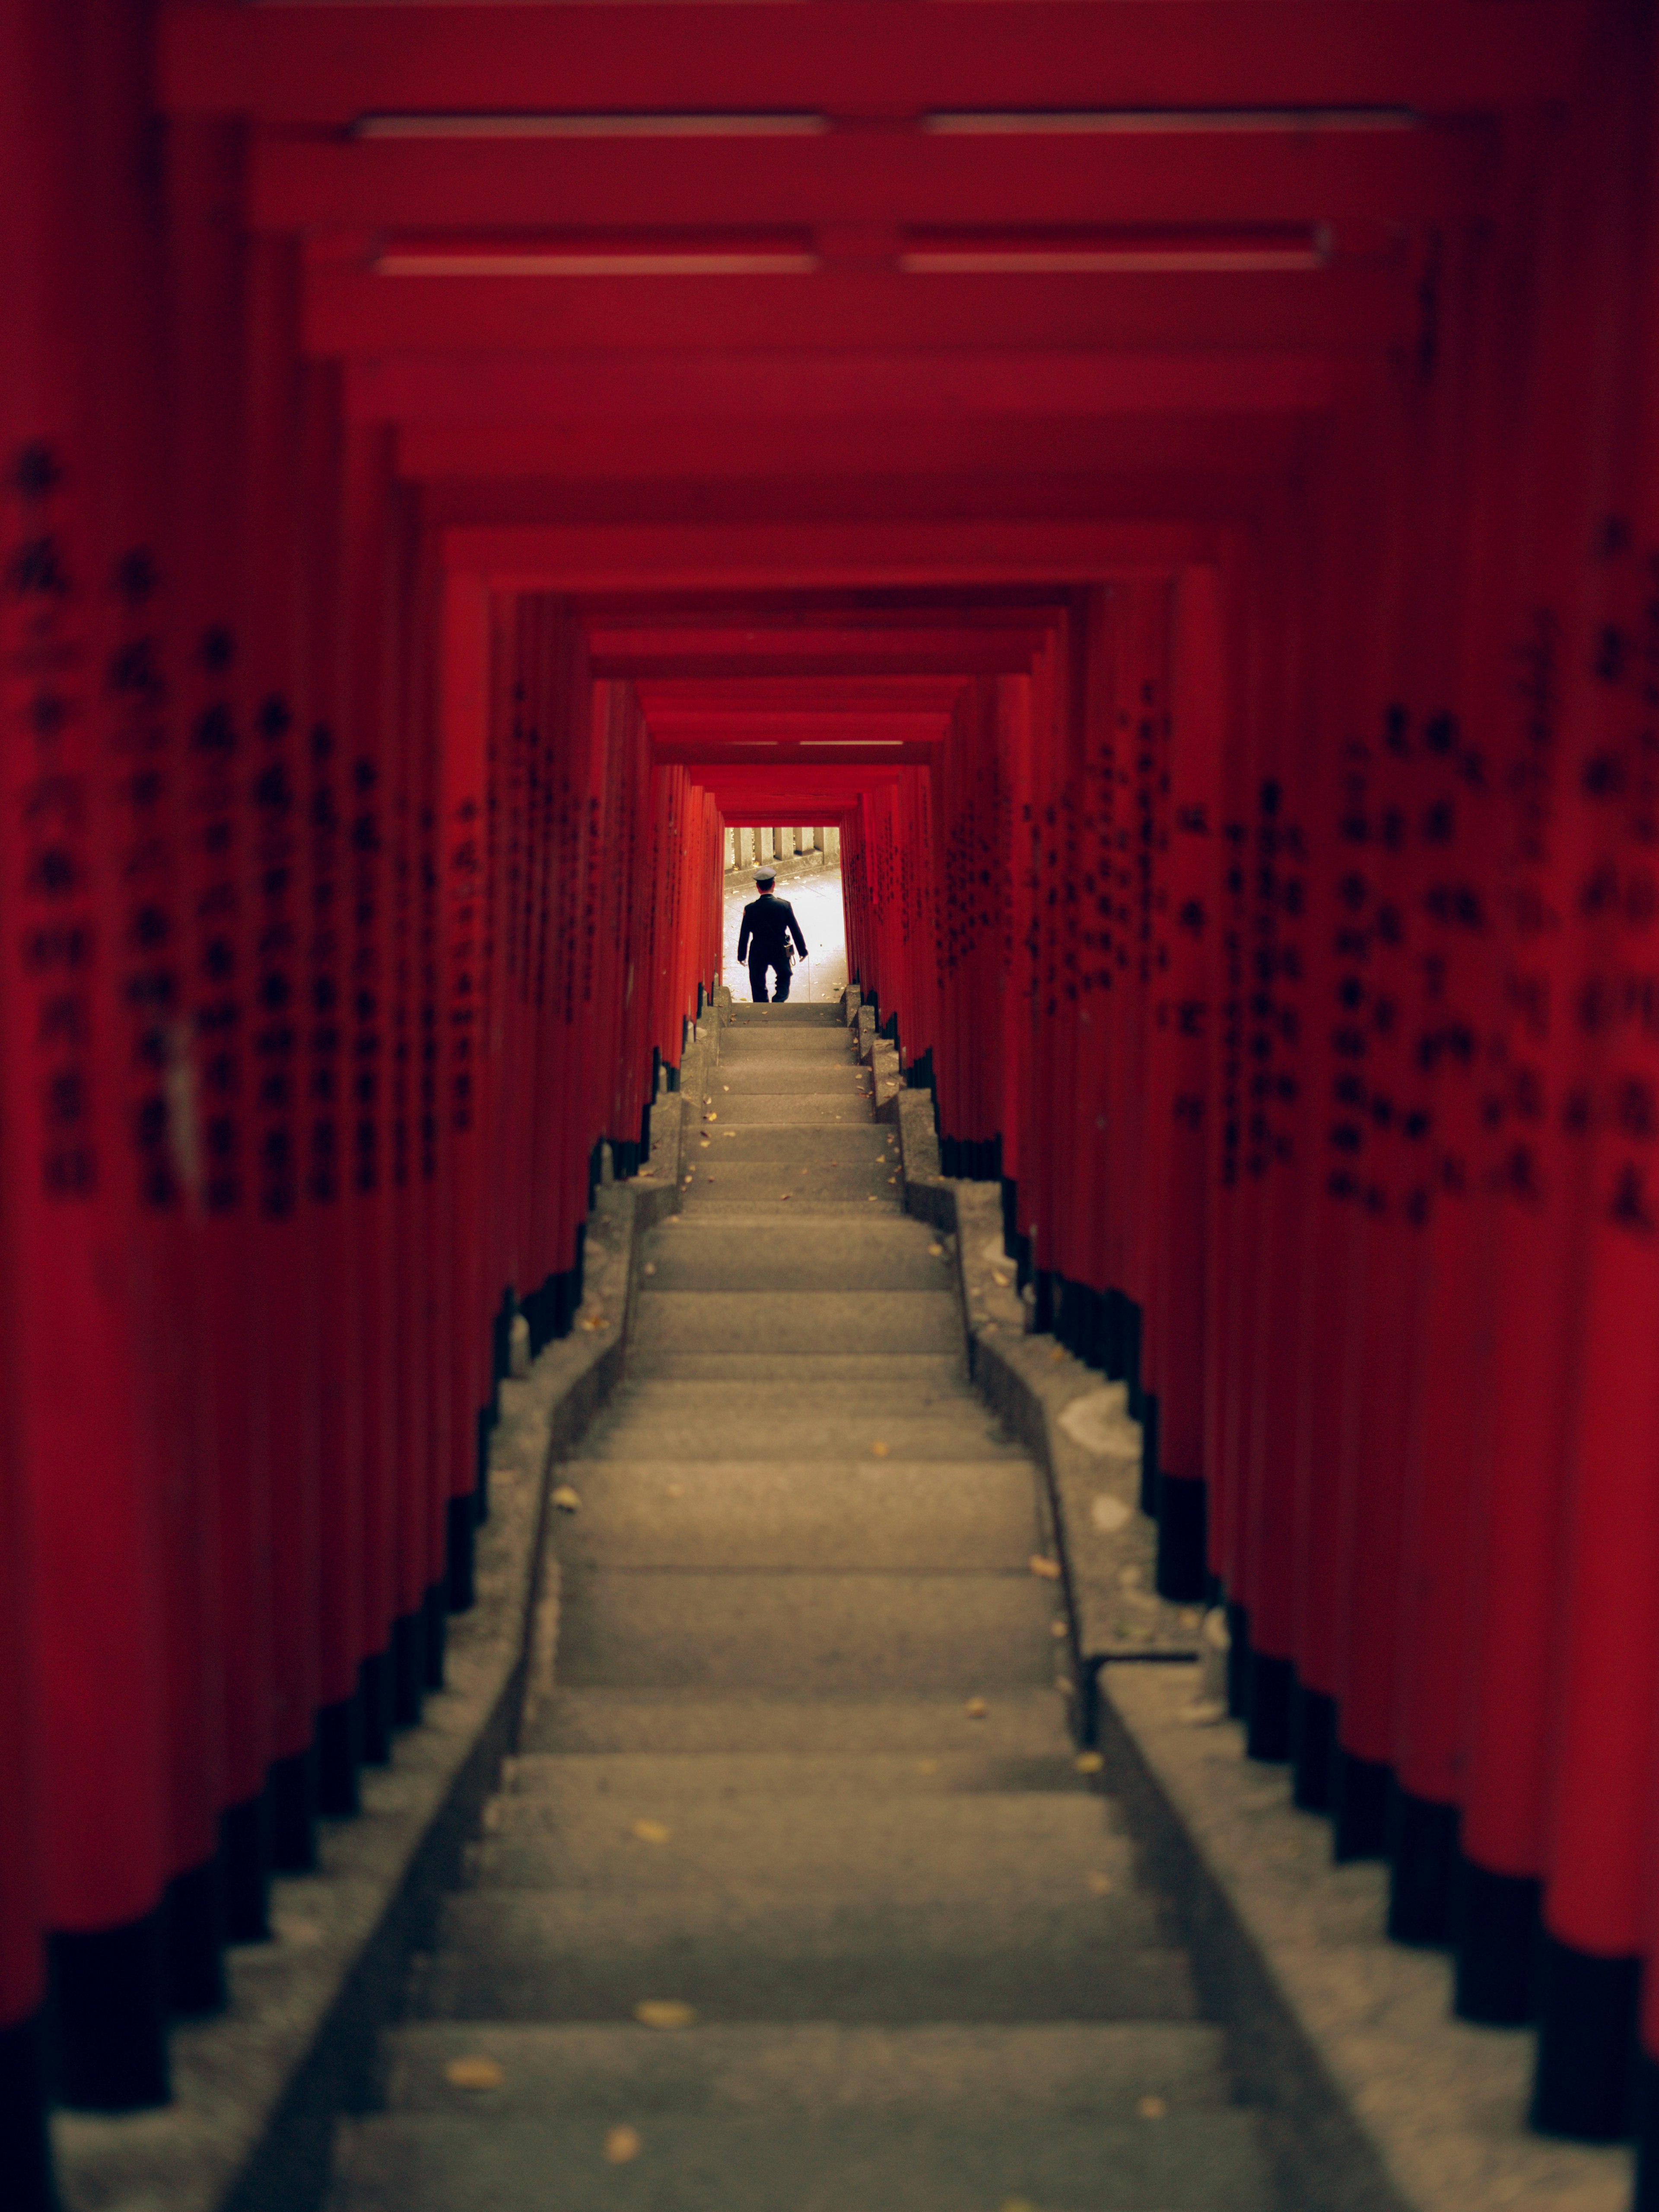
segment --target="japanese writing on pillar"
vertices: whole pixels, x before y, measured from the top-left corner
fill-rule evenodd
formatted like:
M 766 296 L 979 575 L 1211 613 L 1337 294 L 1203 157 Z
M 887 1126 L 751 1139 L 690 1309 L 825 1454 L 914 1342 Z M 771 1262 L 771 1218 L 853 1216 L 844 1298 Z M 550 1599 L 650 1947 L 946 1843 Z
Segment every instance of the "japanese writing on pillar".
M 449 1125 L 453 1133 L 463 1135 L 473 1129 L 477 1103 L 477 1066 L 481 1050 L 483 854 L 481 840 L 483 811 L 477 796 L 470 794 L 459 800 L 451 811 L 447 859 L 447 898 L 449 975 Z
M 1247 964 L 1247 860 L 1250 839 L 1249 825 L 1242 820 L 1230 819 L 1223 824 L 1224 856 L 1221 879 L 1223 924 L 1218 975 L 1217 1097 L 1219 1111 L 1218 1173 L 1222 1188 L 1236 1187 L 1240 1170 L 1245 1091 Z
M 1211 919 L 1206 896 L 1210 867 L 1211 809 L 1206 800 L 1177 797 L 1167 770 L 1164 777 L 1170 805 L 1168 828 L 1160 833 L 1159 846 L 1167 857 L 1160 915 L 1161 934 L 1155 955 L 1160 988 L 1154 1017 L 1160 1027 L 1172 1029 L 1179 1048 L 1171 1110 L 1176 1127 L 1193 1133 L 1201 1129 L 1205 1117 L 1205 1067 L 1201 1050 L 1208 1043 L 1206 941 Z
M 173 831 L 172 727 L 156 625 L 160 576 L 149 550 L 133 547 L 118 561 L 111 583 L 117 633 L 104 670 L 115 793 L 116 873 L 120 890 L 118 988 L 127 1044 L 126 1115 L 137 1160 L 137 1187 L 143 1203 L 159 1209 L 173 1206 L 181 1196 L 169 1091 L 182 1057 L 175 1031 L 181 1001 L 177 920 L 177 858 Z
M 1469 742 L 1455 714 L 1444 710 L 1427 716 L 1421 730 L 1419 789 L 1411 816 L 1422 860 L 1421 933 L 1414 1062 L 1424 1088 L 1407 1106 L 1401 1128 L 1407 1149 L 1405 1206 L 1409 1219 L 1424 1221 L 1437 1198 L 1462 1198 L 1492 1183 L 1503 1115 L 1501 1032 L 1492 1014 L 1493 914 L 1484 869 L 1492 843 L 1481 811 L 1493 798 L 1493 780 L 1484 752 Z
M 377 1192 L 382 1184 L 382 1119 L 385 1109 L 385 912 L 383 798 L 379 765 L 370 757 L 359 755 L 351 766 L 350 864 L 352 906 L 351 1010 L 351 1178 L 353 1188 L 363 1196 Z
M 1514 874 L 1505 888 L 1505 953 L 1501 988 L 1509 1079 L 1504 1098 L 1504 1136 L 1497 1179 L 1507 1195 L 1528 1206 L 1541 1202 L 1548 1181 L 1544 1163 L 1550 1118 L 1548 1057 L 1552 1030 L 1553 968 L 1561 957 L 1561 917 L 1547 872 L 1556 847 L 1559 798 L 1559 738 L 1561 720 L 1561 643 L 1559 622 L 1552 610 L 1536 610 L 1516 655 L 1516 696 L 1519 711 L 1517 738 L 1504 765 L 1504 791 L 1510 807 Z
M 435 808 L 423 804 L 417 820 L 418 915 L 417 962 L 419 1083 L 418 1087 L 418 1156 L 422 1180 L 431 1182 L 437 1176 L 441 1077 L 438 1019 L 439 983 L 440 882 L 436 847 L 437 821 Z
M 1329 1095 L 1325 1126 L 1326 1191 L 1339 1200 L 1365 1198 L 1369 1077 L 1373 1040 L 1368 1001 L 1378 904 L 1370 856 L 1374 761 L 1370 747 L 1356 740 L 1345 747 L 1339 775 L 1334 896 L 1331 908 L 1330 1000 L 1325 1009 L 1329 1066 Z M 1379 1187 L 1371 1192 L 1374 1204 L 1382 1196 Z
M 1659 1136 L 1659 885 L 1655 871 L 1659 863 L 1659 548 L 1638 557 L 1629 526 L 1616 519 L 1605 526 L 1600 548 L 1606 611 L 1593 648 L 1591 739 L 1577 763 L 1580 793 L 1591 820 L 1587 856 L 1574 888 L 1577 923 L 1586 933 L 1588 957 L 1572 1008 L 1588 1071 L 1585 1094 L 1565 1102 L 1570 1130 L 1589 1124 L 1597 1139 L 1595 1205 L 1613 1230 L 1646 1240 L 1659 1236 L 1659 1182 L 1654 1152 Z
M 260 1212 L 271 1219 L 287 1218 L 297 1206 L 301 1185 L 298 1133 L 301 1103 L 300 943 L 301 848 L 295 759 L 295 717 L 285 697 L 272 691 L 256 709 L 252 789 L 254 981 L 251 1036 L 258 1192 Z
M 310 732 L 311 780 L 308 810 L 310 927 L 307 964 L 311 1016 L 307 1053 L 308 1108 L 306 1141 L 306 1188 L 313 1201 L 331 1205 L 341 1197 L 343 1147 L 340 1135 L 346 1064 L 346 951 L 343 933 L 343 815 L 337 744 L 330 726 L 319 721 Z
M 1287 1164 L 1294 1157 L 1295 1109 L 1300 1095 L 1301 990 L 1304 971 L 1301 927 L 1306 910 L 1307 842 L 1301 825 L 1285 817 L 1282 785 L 1268 776 L 1259 784 L 1248 892 L 1249 923 L 1248 983 L 1243 1025 L 1245 1055 L 1243 1161 L 1247 1173 L 1259 1178 L 1273 1164 Z
M 232 684 L 237 641 L 228 625 L 213 624 L 200 631 L 195 643 L 196 708 L 188 730 L 188 806 L 194 964 L 191 983 L 199 1085 L 198 1113 L 204 1203 L 210 1213 L 228 1214 L 241 1206 L 245 1188 L 245 1059 L 243 908 L 240 868 L 241 791 L 238 775 L 240 749 Z
M 0 649 L 3 653 L 5 742 L 10 769 L 6 795 L 21 865 L 18 921 L 23 988 L 20 1035 L 30 1058 L 28 1080 L 38 1112 L 38 1188 L 50 1200 L 86 1200 L 99 1189 L 101 1167 L 94 1131 L 94 985 L 98 949 L 88 766 L 87 670 L 79 580 L 70 571 L 62 463 L 45 445 L 30 446 L 9 467 Z
M 392 809 L 384 894 L 390 902 L 390 940 L 385 997 L 389 1041 L 388 1129 L 391 1181 L 395 1188 L 406 1188 L 410 1175 L 411 1080 L 413 1074 L 412 1019 L 414 903 L 407 795 L 399 789 Z

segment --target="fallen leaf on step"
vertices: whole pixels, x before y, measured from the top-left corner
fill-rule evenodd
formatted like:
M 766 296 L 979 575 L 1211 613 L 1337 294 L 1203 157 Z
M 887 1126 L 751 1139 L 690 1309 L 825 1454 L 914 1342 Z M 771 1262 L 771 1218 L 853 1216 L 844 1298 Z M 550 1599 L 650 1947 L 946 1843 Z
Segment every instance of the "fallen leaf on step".
M 782 1200 L 787 1201 L 791 1198 L 792 1194 L 789 1191 L 786 1191 L 781 1194 Z
M 655 1844 L 665 1844 L 671 1840 L 672 1830 L 665 1824 L 653 1819 L 643 1818 L 632 1822 L 630 1832 L 635 1839 Z
M 1100 1493 L 1094 1498 L 1091 1508 L 1091 1524 L 1097 1532 L 1109 1534 L 1115 1533 L 1126 1525 L 1131 1517 L 1131 1510 L 1127 1504 L 1108 1493 Z
M 930 1245 L 927 1249 L 929 1256 L 939 1257 L 943 1256 L 943 1247 L 937 1243 Z
M 1167 2115 L 1167 2103 L 1163 2098 L 1156 2095 L 1146 2095 L 1139 2100 L 1137 2108 L 1139 2115 L 1145 2119 L 1152 2120 L 1161 2119 Z
M 718 1115 L 716 1112 L 711 1111 L 705 1116 L 707 1122 L 714 1123 L 718 1121 Z
M 1031 2200 L 1022 2197 L 1004 2198 L 999 2212 L 1037 2212 L 1037 2209 Z
M 967 1717 L 972 1719 L 982 1719 L 988 1717 L 988 1705 L 983 1697 L 975 1696 L 966 1701 L 964 1710 Z
M 1056 1346 L 1051 1352 L 1050 1357 L 1051 1362 L 1054 1364 L 1062 1364 L 1066 1356 L 1064 1347 Z
M 1091 1893 L 1097 1896 L 1104 1896 L 1110 1893 L 1114 1887 L 1113 1878 L 1104 1871 L 1091 1871 L 1086 1878 L 1086 1884 Z
M 998 1288 L 1007 1288 L 1012 1281 L 1012 1277 L 1004 1273 L 993 1271 L 992 1281 Z
M 647 1277 L 654 1275 L 657 1271 L 656 1262 L 645 1262 L 641 1272 Z
M 1050 1623 L 1050 1635 L 1057 1640 L 1064 1639 L 1067 1633 L 1067 1625 L 1064 1619 L 1056 1619 Z
M 711 1140 L 707 1138 L 700 1139 L 700 1148 L 708 1149 L 711 1147 Z
M 505 2079 L 504 2069 L 495 2059 L 484 2055 L 470 2055 L 452 2059 L 445 2066 L 445 2078 L 453 2087 L 473 2091 L 486 2090 L 501 2086 Z
M 877 1202 L 876 1195 L 872 1194 L 868 1195 L 866 1202 L 873 1203 Z
M 729 1092 L 731 1086 L 723 1085 L 722 1089 L 723 1092 Z
M 890 1455 L 890 1447 L 885 1441 L 875 1441 L 871 1447 L 872 1455 L 880 1459 Z
M 646 2000 L 635 2004 L 633 2016 L 641 2024 L 656 2030 L 678 2030 L 694 2025 L 697 2016 L 694 2008 L 680 2001 L 668 2000 Z
M 1083 1775 L 1091 1775 L 1100 1773 L 1103 1768 L 1103 1758 L 1098 1751 L 1085 1750 L 1076 1755 L 1074 1761 L 1075 1771 Z
M 607 2162 L 619 2164 L 631 2162 L 640 2156 L 642 2147 L 641 2140 L 637 2131 L 630 2126 L 616 2126 L 608 2130 L 604 2141 L 604 2155 Z
M 580 1510 L 581 1501 L 579 1492 L 569 1485 L 559 1485 L 552 1492 L 552 1503 L 557 1510 L 568 1513 L 574 1513 Z
M 1048 1580 L 1059 1580 L 1060 1574 L 1060 1568 L 1058 1560 L 1045 1556 L 1033 1554 L 1029 1560 L 1029 1565 L 1031 1574 L 1039 1578 Z

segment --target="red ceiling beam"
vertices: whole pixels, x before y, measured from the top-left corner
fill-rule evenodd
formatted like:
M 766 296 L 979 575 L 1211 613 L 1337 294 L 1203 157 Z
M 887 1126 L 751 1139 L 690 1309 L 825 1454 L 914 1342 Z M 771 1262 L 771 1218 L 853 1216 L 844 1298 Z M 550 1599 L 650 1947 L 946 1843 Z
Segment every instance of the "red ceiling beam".
M 161 19 L 160 95 L 173 112 L 243 113 L 277 121 L 343 123 L 384 112 L 815 111 L 842 117 L 918 115 L 942 110 L 1208 108 L 1400 105 L 1454 113 L 1547 99 L 1569 86 L 1585 11 L 1577 0 L 813 0 L 811 6 L 641 0 L 634 5 L 170 5 Z
M 258 228 L 291 233 L 331 227 L 448 231 L 544 226 L 556 228 L 842 224 L 1072 224 L 1079 217 L 1115 223 L 1468 219 L 1492 208 L 1498 185 L 1497 136 L 1489 126 L 1466 125 L 1395 133 L 1194 133 L 975 137 L 928 134 L 909 127 L 793 138 L 438 140 L 325 142 L 261 137 L 252 152 L 250 216 Z
M 586 485 L 616 513 L 621 487 L 724 483 L 734 501 L 749 495 L 754 482 L 870 480 L 902 505 L 902 479 L 950 477 L 961 486 L 963 499 L 1011 476 L 1029 485 L 1045 477 L 1081 483 L 1103 476 L 1182 471 L 1231 480 L 1280 472 L 1296 459 L 1304 431 L 1297 416 L 1237 412 L 1212 416 L 1139 414 L 1122 416 L 910 416 L 860 422 L 635 421 L 598 424 L 422 422 L 401 428 L 397 466 L 402 478 L 437 484 L 428 511 L 458 519 L 556 517 Z
M 799 766 L 810 771 L 823 762 L 838 765 L 881 768 L 929 764 L 935 757 L 935 747 L 928 743 L 911 741 L 869 744 L 849 739 L 815 749 L 809 745 L 749 744 L 682 743 L 671 736 L 657 737 L 653 737 L 657 757 L 665 763 L 678 763 L 701 770 L 720 765 L 759 770 Z
M 793 746 L 852 744 L 933 744 L 943 738 L 949 714 L 914 714 L 825 711 L 785 714 L 746 711 L 740 707 L 689 713 L 647 705 L 642 699 L 643 711 L 654 736 L 683 747 L 699 744 Z
M 644 524 L 609 527 L 450 527 L 439 535 L 445 567 L 487 577 L 501 589 L 592 592 L 874 588 L 947 584 L 1059 583 L 1117 575 L 1166 574 L 1189 564 L 1215 563 L 1237 536 L 1231 526 L 1158 520 L 1103 520 L 1091 523 L 949 522 L 708 526 Z
M 727 713 L 790 715 L 805 711 L 848 714 L 951 714 L 962 691 L 959 680 L 889 675 L 878 678 L 802 679 L 786 676 L 749 677 L 738 681 L 643 682 L 635 686 L 641 705 L 648 720 L 678 720 L 689 716 Z
M 1032 349 L 1023 342 L 1000 351 L 986 350 L 982 331 L 979 348 L 924 356 L 880 349 L 857 355 L 834 343 L 815 356 L 737 354 L 717 348 L 669 355 L 654 345 L 595 360 L 523 352 L 398 350 L 347 362 L 346 410 L 353 421 L 584 424 L 638 420 L 750 423 L 891 418 L 1289 411 L 1328 409 L 1337 393 L 1338 373 L 1321 353 L 1221 343 L 1199 355 L 1145 347 L 1128 353 Z
M 316 260 L 307 269 L 303 324 L 307 350 L 320 356 L 407 351 L 471 355 L 482 349 L 583 354 L 635 349 L 789 353 L 913 349 L 988 353 L 988 335 L 1005 332 L 1021 349 L 1354 351 L 1382 348 L 1415 331 L 1420 315 L 1416 273 L 1402 254 L 1395 263 L 1287 272 L 1109 274 L 943 274 L 916 276 L 879 270 L 771 276 L 398 276 Z

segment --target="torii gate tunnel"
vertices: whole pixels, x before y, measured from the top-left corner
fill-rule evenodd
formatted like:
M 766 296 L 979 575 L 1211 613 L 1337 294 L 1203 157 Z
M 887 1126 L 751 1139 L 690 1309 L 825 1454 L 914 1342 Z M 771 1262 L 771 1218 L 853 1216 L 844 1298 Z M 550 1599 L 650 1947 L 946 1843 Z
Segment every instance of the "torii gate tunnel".
M 571 1326 L 599 1146 L 637 1172 L 651 1102 L 717 986 L 726 823 L 839 824 L 852 975 L 936 1104 L 948 1173 L 994 1179 L 1038 1326 L 1130 1388 L 1167 1595 L 1228 1605 L 1253 1754 L 1285 1761 L 1343 1856 L 1389 1855 L 1395 1935 L 1457 1945 L 1456 2006 L 1472 2021 L 1538 2021 L 1537 2124 L 1617 2137 L 1659 1896 L 1659 443 L 1654 10 L 1634 0 L 831 0 L 495 5 L 0 0 L 0 469 L 3 469 L 0 1540 L 0 2171 L 47 2201 L 43 2102 L 112 2110 L 167 2100 L 168 2019 L 222 2001 L 222 1945 L 263 1934 L 270 1871 L 300 1867 L 443 1674 L 445 1612 L 469 1604 L 482 1450 L 515 1312 L 539 1346 Z M 1641 2049 L 1659 2067 L 1659 1972 L 1650 1972 Z M 35 2027 L 50 1989 L 56 2053 L 44 2088 Z

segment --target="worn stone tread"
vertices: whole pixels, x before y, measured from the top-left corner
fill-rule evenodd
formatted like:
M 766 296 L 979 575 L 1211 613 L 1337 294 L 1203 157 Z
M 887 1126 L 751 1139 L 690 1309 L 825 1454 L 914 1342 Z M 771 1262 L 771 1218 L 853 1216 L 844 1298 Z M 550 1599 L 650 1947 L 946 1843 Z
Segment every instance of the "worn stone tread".
M 716 1691 L 760 1687 L 797 1695 L 872 1693 L 895 1679 L 914 1690 L 969 1696 L 1053 1680 L 1055 1659 L 1048 1599 L 1025 1572 L 924 1575 L 861 1571 L 762 1573 L 576 1568 L 566 1576 L 562 1601 L 560 1676 L 570 1685 L 679 1686 Z
M 984 1408 L 969 1401 L 914 1414 L 849 1410 L 797 1419 L 786 1434 L 749 1433 L 709 1424 L 673 1425 L 668 1414 L 608 1419 L 589 1431 L 572 1456 L 571 1464 L 594 1460 L 665 1461 L 677 1455 L 688 1462 L 786 1459 L 796 1468 L 874 1460 L 889 1465 L 974 1460 L 1010 1462 L 1030 1467 L 1021 1447 L 1009 1441 Z M 874 1452 L 878 1443 L 886 1444 L 886 1453 Z
M 771 1237 L 761 1240 L 742 1227 L 709 1221 L 682 1222 L 680 1233 L 654 1240 L 647 1288 L 653 1293 L 682 1290 L 806 1291 L 954 1291 L 954 1260 L 924 1225 L 871 1208 L 869 1220 L 822 1224 L 807 1237 Z
M 1163 2096 L 1175 2117 L 1227 2102 L 1221 2031 L 1206 2024 L 1139 2021 L 1129 2023 L 1030 2023 L 1011 2026 L 926 2025 L 899 2029 L 830 2024 L 707 2024 L 670 2034 L 629 2024 L 557 2025 L 488 2021 L 408 2023 L 388 2035 L 384 2059 L 385 2102 L 396 2111 L 536 2118 L 566 2109 L 623 2121 L 646 2112 L 790 2109 L 922 2114 L 970 2107 L 982 2113 L 1064 2112 L 1129 2119 L 1140 2096 Z M 482 2093 L 453 2085 L 444 2070 L 454 2058 L 483 2055 L 501 2067 L 501 2084 Z
M 852 1351 L 951 1353 L 959 1346 L 961 1334 L 958 1301 L 944 1287 L 922 1291 L 663 1290 L 656 1287 L 643 1299 L 629 1354 L 643 1366 L 658 1350 L 712 1351 L 759 1344 L 776 1352 L 809 1352 L 829 1341 Z
M 620 1893 L 502 1887 L 453 1893 L 442 1906 L 439 1948 L 419 2008 L 428 2016 L 532 2020 L 629 2020 L 641 2000 L 677 1999 L 713 2020 L 835 2021 L 878 2023 L 1193 2018 L 1197 2009 L 1185 1954 L 1157 1941 L 1154 1908 L 1138 1893 L 975 1902 L 896 1903 L 777 1888 L 730 1894 L 696 1889 Z
M 759 1685 L 717 1695 L 679 1686 L 647 1687 L 567 1686 L 538 1712 L 525 1747 L 552 1753 L 667 1751 L 691 1754 L 821 1753 L 936 1757 L 963 1750 L 975 1757 L 1069 1755 L 1073 1749 L 1063 1700 L 1048 1685 L 1037 1690 L 1008 1686 L 985 1698 L 985 1713 L 970 1715 L 962 1697 L 922 1696 L 891 1690 L 882 1695 L 851 1693 L 806 1699 L 780 1697 Z
M 470 1848 L 473 1886 L 653 1892 L 696 1888 L 744 1896 L 771 1888 L 819 1897 L 878 1895 L 888 1904 L 975 1903 L 999 1912 L 1019 1899 L 1042 1904 L 1089 1894 L 1091 1877 L 1110 1877 L 1116 1897 L 1133 1877 L 1127 1844 L 1108 1831 L 1098 1802 L 1082 1795 L 1045 1796 L 1032 1793 L 792 1802 L 787 1798 L 669 1802 L 645 1789 L 623 1801 L 503 1798 L 497 1807 L 498 1830 Z M 635 1832 L 641 1820 L 654 1823 L 649 1840 Z
M 395 2212 L 544 2212 L 550 2176 L 556 2176 L 560 2212 L 603 2206 L 621 2212 L 958 2212 L 1003 2203 L 1012 2196 L 1078 2212 L 1179 2212 L 1201 2203 L 1208 2212 L 1261 2212 L 1265 2182 L 1245 2114 L 1211 2110 L 1187 2114 L 1181 2124 L 956 2112 L 933 2118 L 859 2113 L 718 2116 L 656 2115 L 634 2161 L 616 2166 L 605 2160 L 605 2128 L 585 2118 L 509 2119 L 488 2130 L 439 2115 L 409 2115 L 358 2121 L 344 2133 L 343 2163 L 362 2203 Z
M 1045 1753 L 525 1753 L 515 1758 L 504 1781 L 501 1804 L 552 1802 L 564 1797 L 619 1801 L 653 1796 L 665 1802 L 783 1799 L 796 1802 L 823 1797 L 848 1801 L 1023 1790 L 1080 1795 L 1091 1788 L 1068 1748 Z
M 962 1354 L 866 1354 L 826 1353 L 782 1355 L 763 1352 L 729 1352 L 708 1353 L 659 1352 L 653 1356 L 650 1377 L 659 1381 L 714 1380 L 732 1383 L 787 1382 L 798 1390 L 811 1383 L 840 1395 L 865 1382 L 892 1382 L 905 1377 L 937 1389 L 959 1379 L 964 1371 Z M 817 1416 L 817 1408 L 809 1413 L 805 1399 L 798 1401 L 801 1426 L 811 1426 Z M 848 1397 L 847 1403 L 856 1406 L 858 1399 Z M 977 1407 L 981 1418 L 987 1418 L 982 1405 Z M 689 1443 L 692 1431 L 682 1430 Z
M 801 1462 L 784 1442 L 752 1459 L 707 1462 L 598 1460 L 582 1468 L 580 1514 L 562 1520 L 554 1533 L 562 1562 L 668 1570 L 856 1569 L 878 1558 L 884 1571 L 998 1571 L 1024 1565 L 1042 1539 L 1029 1477 L 1016 1462 L 979 1458 L 903 1462 L 870 1457 L 814 1463 L 807 1480 Z

